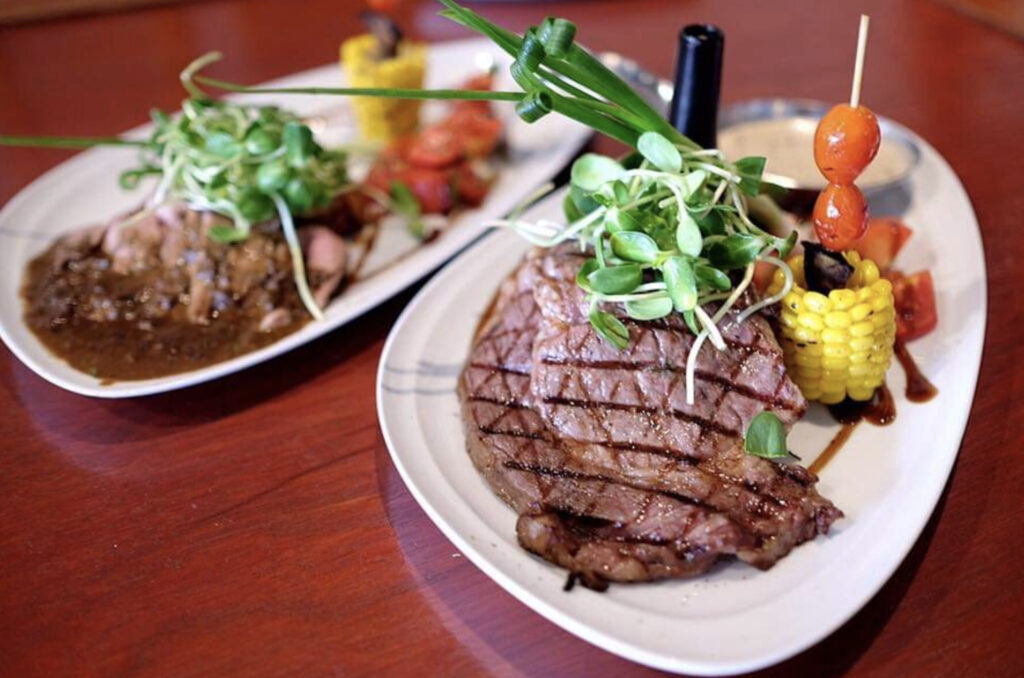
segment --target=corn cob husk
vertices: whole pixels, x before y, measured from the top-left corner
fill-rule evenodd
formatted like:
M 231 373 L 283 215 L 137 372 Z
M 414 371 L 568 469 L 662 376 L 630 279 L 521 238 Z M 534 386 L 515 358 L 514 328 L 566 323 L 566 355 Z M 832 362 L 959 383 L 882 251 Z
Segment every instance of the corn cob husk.
M 401 88 L 422 88 L 426 62 L 426 49 L 424 45 L 403 41 L 399 43 L 397 55 L 393 58 L 381 60 L 375 58 L 376 38 L 369 34 L 362 34 L 343 41 L 340 50 L 341 63 L 350 87 Z M 353 97 L 352 103 L 361 132 L 365 139 L 375 141 L 388 141 L 413 134 L 418 128 L 421 101 L 368 97 Z

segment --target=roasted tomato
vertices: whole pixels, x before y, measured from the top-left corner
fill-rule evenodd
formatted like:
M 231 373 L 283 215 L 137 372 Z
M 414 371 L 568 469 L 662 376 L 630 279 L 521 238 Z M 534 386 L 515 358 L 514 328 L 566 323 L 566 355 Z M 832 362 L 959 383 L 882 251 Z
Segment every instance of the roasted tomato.
M 872 260 L 882 271 L 888 270 L 897 254 L 912 234 L 912 230 L 895 217 L 882 217 L 869 220 L 867 231 L 854 245 L 854 249 L 864 258 Z
M 412 167 L 398 174 L 395 179 L 405 184 L 417 199 L 423 213 L 436 214 L 445 214 L 453 207 L 453 197 L 448 178 L 444 172 L 438 170 Z
M 814 229 L 820 243 L 829 249 L 838 252 L 852 248 L 867 229 L 868 211 L 866 200 L 860 190 L 854 185 L 843 185 L 829 184 L 820 194 L 814 206 L 813 217 Z
M 470 206 L 479 206 L 485 199 L 490 187 L 490 182 L 478 174 L 469 162 L 463 162 L 453 170 L 452 183 L 454 190 L 460 201 Z
M 893 292 L 895 305 L 897 329 L 897 339 L 908 341 L 924 336 L 937 326 L 937 312 L 933 281 L 929 271 L 923 271 L 908 275 L 893 271 L 888 276 L 893 285 Z
M 500 140 L 503 128 L 501 121 L 485 113 L 471 109 L 464 108 L 454 112 L 444 125 L 456 135 L 464 155 L 470 158 L 479 158 L 488 156 L 494 151 Z
M 410 164 L 421 168 L 439 169 L 452 166 L 460 159 L 462 152 L 457 129 L 446 125 L 438 125 L 426 129 L 415 138 L 410 144 L 405 155 Z

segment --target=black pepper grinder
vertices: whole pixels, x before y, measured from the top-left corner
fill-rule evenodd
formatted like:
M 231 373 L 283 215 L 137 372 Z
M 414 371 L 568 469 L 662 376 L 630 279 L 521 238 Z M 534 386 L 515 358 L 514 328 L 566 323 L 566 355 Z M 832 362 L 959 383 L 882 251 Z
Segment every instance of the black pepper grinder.
M 670 108 L 669 120 L 675 128 L 704 148 L 716 148 L 716 134 L 724 44 L 724 34 L 717 26 L 702 24 L 692 24 L 686 26 L 680 31 L 674 92 Z

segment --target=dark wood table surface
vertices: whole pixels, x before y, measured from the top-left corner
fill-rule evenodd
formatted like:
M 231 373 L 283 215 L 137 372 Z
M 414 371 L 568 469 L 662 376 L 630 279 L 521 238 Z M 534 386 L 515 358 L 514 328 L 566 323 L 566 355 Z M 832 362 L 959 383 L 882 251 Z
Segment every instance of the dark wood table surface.
M 72 395 L 46 383 L 0 347 L 0 674 L 7 676 L 446 675 L 631 675 L 651 672 L 577 640 L 517 602 L 457 553 L 415 504 L 386 455 L 374 412 L 374 374 L 385 336 L 412 292 L 406 292 L 342 329 L 278 360 L 188 391 L 135 400 L 106 402 Z M 518 30 L 548 13 L 571 17 L 588 46 L 625 52 L 660 74 L 671 75 L 676 30 L 686 22 L 712 21 L 728 33 L 723 101 L 776 95 L 840 101 L 847 95 L 857 13 L 866 8 L 873 16 L 864 99 L 874 110 L 907 124 L 933 143 L 959 173 L 978 213 L 987 252 L 990 314 L 981 379 L 956 469 L 934 517 L 895 576 L 863 610 L 825 641 L 765 675 L 940 676 L 1024 676 L 1024 517 L 1024 426 L 1024 300 L 1016 276 L 1024 273 L 1024 44 L 928 0 L 855 3 L 644 0 L 631 2 L 565 2 L 480 5 L 484 13 Z M 215 48 L 227 53 L 219 74 L 252 83 L 333 61 L 339 40 L 357 29 L 355 1 L 216 0 L 0 29 L 0 130 L 9 133 L 109 134 L 142 122 L 150 106 L 173 108 L 182 97 L 176 74 L 194 56 Z M 67 154 L 63 152 L 0 149 L 0 204 Z M 432 3 L 406 2 L 402 13 L 411 32 L 430 41 L 463 37 L 465 32 L 437 17 Z

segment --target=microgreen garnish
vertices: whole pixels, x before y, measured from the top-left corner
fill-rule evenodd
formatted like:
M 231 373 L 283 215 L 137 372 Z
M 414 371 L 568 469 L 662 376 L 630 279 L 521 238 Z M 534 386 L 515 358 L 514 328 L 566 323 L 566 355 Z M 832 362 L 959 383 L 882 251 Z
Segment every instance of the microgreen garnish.
M 786 432 L 782 423 L 774 413 L 764 410 L 752 419 L 745 434 L 745 452 L 751 455 L 770 459 L 787 457 L 789 453 L 786 443 Z
M 234 243 L 247 238 L 253 225 L 277 218 L 290 251 L 297 290 L 309 313 L 318 319 L 324 317 L 308 286 L 293 216 L 324 207 L 348 183 L 344 153 L 323 149 L 315 142 L 311 131 L 296 115 L 273 106 L 248 106 L 209 99 L 192 81 L 196 71 L 220 58 L 215 52 L 193 61 L 181 74 L 182 85 L 193 96 L 183 102 L 181 115 L 175 118 L 161 111 L 152 112 L 153 130 L 148 139 L 49 137 L 42 138 L 0 137 L 0 145 L 22 145 L 79 148 L 101 145 L 131 146 L 140 148 L 140 164 L 120 174 L 120 186 L 132 190 L 147 176 L 159 177 L 145 208 L 151 210 L 168 201 L 180 201 L 197 210 L 208 210 L 230 218 L 233 225 L 212 227 L 207 236 L 218 243 Z
M 153 112 L 154 129 L 142 151 L 141 166 L 122 174 L 122 184 L 142 172 L 158 170 L 160 179 L 149 202 L 151 207 L 172 200 L 182 201 L 194 209 L 209 210 L 230 217 L 234 227 L 216 227 L 209 232 L 209 238 L 226 244 L 247 239 L 252 225 L 277 218 L 290 251 L 296 285 L 304 305 L 316 319 L 323 316 L 307 284 L 293 216 L 324 207 L 347 182 L 344 153 L 323 149 L 315 142 L 311 131 L 296 115 L 273 106 L 254 107 L 194 97 L 183 102 L 181 116 L 176 119 L 160 111 Z M 195 63 L 183 72 L 182 80 L 188 90 L 198 95 L 190 80 Z M 213 61 L 207 56 L 202 63 Z

